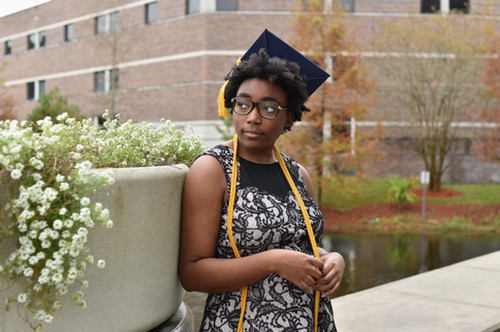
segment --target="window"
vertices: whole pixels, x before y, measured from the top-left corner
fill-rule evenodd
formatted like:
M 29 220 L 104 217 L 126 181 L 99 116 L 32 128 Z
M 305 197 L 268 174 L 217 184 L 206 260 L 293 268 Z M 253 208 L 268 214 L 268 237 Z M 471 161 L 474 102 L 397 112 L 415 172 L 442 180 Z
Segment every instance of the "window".
M 158 18 L 158 9 L 157 2 L 153 2 L 153 3 L 146 4 L 145 9 L 146 7 L 146 24 L 150 24 L 156 22 Z
M 440 11 L 445 12 L 455 11 L 457 12 L 468 13 L 469 9 L 469 0 L 422 0 L 421 5 L 421 13 L 435 13 Z M 443 8 L 441 8 L 441 4 L 443 4 Z
M 37 41 L 37 35 L 34 33 L 30 34 L 29 34 L 27 38 L 28 46 L 27 44 L 28 49 L 34 49 L 36 47 Z
M 109 15 L 110 25 L 110 26 L 109 32 L 116 33 L 114 32 L 119 32 L 120 28 L 119 21 L 119 12 L 114 12 Z
M 355 0 L 340 0 L 340 4 L 343 9 L 347 12 L 354 12 L 354 4 Z
M 102 34 L 107 32 L 106 21 L 106 17 L 108 16 L 103 15 L 101 16 L 97 16 L 95 19 L 96 34 Z
M 186 9 L 187 14 L 192 14 L 201 12 L 200 11 L 200 0 L 188 0 L 187 3 L 187 11 Z
M 9 40 L 5 41 L 5 49 L 4 54 L 7 55 L 11 54 L 12 52 L 12 40 Z
M 95 26 L 96 34 L 103 34 L 111 32 L 118 32 L 119 30 L 119 12 L 115 12 L 110 14 L 106 15 L 97 16 L 95 19 Z
M 110 70 L 95 72 L 94 75 L 95 92 L 106 92 L 110 91 L 114 88 L 116 89 L 118 86 L 118 69 L 113 70 L 115 71 Z
M 43 80 L 39 81 L 31 82 L 27 83 L 27 99 L 30 100 L 39 100 L 41 96 L 45 95 L 45 80 Z
M 469 0 L 450 0 L 450 10 L 454 10 L 458 12 L 467 13 L 469 12 Z
M 100 72 L 95 72 L 94 74 L 95 92 L 105 92 L 105 71 L 98 71 Z
M 217 0 L 217 11 L 229 11 L 238 10 L 238 0 Z
M 72 41 L 74 38 L 74 25 L 72 24 L 66 24 L 64 28 L 64 40 L 68 42 L 68 41 Z
M 46 32 L 44 31 L 40 31 L 37 33 L 33 33 L 28 35 L 27 38 L 28 46 L 27 44 L 28 49 L 35 49 L 46 46 Z
M 38 33 L 38 47 L 44 47 L 46 43 L 46 33 L 45 31 L 41 31 L 39 32 Z

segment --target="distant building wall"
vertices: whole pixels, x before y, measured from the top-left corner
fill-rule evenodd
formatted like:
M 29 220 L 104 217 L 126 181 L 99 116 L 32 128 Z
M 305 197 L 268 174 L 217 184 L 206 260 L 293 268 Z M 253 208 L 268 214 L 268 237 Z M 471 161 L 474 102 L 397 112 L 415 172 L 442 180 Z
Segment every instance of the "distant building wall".
M 111 71 L 114 61 L 118 70 L 118 89 L 115 96 L 115 112 L 120 113 L 123 119 L 157 122 L 163 117 L 182 124 L 191 123 L 210 146 L 220 141 L 220 135 L 212 124 L 217 121 L 216 99 L 224 78 L 232 66 L 265 27 L 286 40 L 290 38 L 290 24 L 296 12 L 298 0 L 265 0 L 237 1 L 237 10 L 220 10 L 218 0 L 199 0 L 199 10 L 192 11 L 197 1 L 185 0 L 85 0 L 53 0 L 44 4 L 0 18 L 0 77 L 15 101 L 14 111 L 17 118 L 25 119 L 38 101 L 28 99 L 27 83 L 42 84 L 47 92 L 55 86 L 87 116 L 97 116 L 112 105 L 110 92 L 96 91 L 96 73 Z M 346 19 L 351 37 L 368 50 L 383 23 L 413 14 L 419 15 L 421 0 L 388 0 L 381 2 L 369 0 L 342 0 L 352 8 Z M 485 19 L 500 21 L 500 2 L 485 0 L 469 0 L 469 15 L 486 14 Z M 368 120 L 404 121 L 407 117 L 405 110 L 397 110 L 379 100 Z M 403 160 L 410 149 L 403 143 L 406 135 L 395 132 L 382 143 L 391 155 L 398 153 Z M 96 17 L 107 16 L 109 29 L 112 29 L 111 16 L 117 13 L 119 17 L 119 27 L 116 33 L 96 33 Z M 28 50 L 28 35 L 45 34 L 45 45 Z M 153 22 L 146 22 L 146 6 L 156 3 L 157 19 Z M 387 161 L 389 166 L 381 169 L 404 173 L 407 167 L 392 167 L 392 159 Z M 65 28 L 72 24 L 73 40 L 65 41 Z M 458 168 L 463 169 L 471 163 L 464 158 Z M 489 179 L 486 170 L 480 180 Z M 6 54 L 8 44 L 11 54 Z M 113 48 L 117 54 L 113 58 Z

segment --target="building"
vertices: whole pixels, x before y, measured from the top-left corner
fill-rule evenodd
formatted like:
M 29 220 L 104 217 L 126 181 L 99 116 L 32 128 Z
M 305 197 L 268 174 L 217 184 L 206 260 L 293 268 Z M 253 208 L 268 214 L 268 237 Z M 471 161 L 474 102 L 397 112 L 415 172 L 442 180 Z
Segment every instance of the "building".
M 288 38 L 289 26 L 298 5 L 297 0 L 100 0 L 45 0 L 43 4 L 0 17 L 0 77 L 15 101 L 14 112 L 17 119 L 24 119 L 31 111 L 40 95 L 56 87 L 87 116 L 99 116 L 106 108 L 120 114 L 123 119 L 157 122 L 162 118 L 169 119 L 181 125 L 189 123 L 207 140 L 207 146 L 219 140 L 213 124 L 217 119 L 216 98 L 224 77 L 235 61 L 266 27 L 284 38 Z M 351 32 L 362 40 L 369 40 L 381 22 L 411 13 L 427 15 L 435 9 L 446 11 L 456 9 L 469 15 L 484 14 L 490 19 L 500 20 L 500 2 L 487 0 L 341 0 L 342 4 L 350 11 L 348 18 L 357 29 Z M 384 113 L 384 119 L 398 120 Z M 483 181 L 492 179 L 473 179 Z

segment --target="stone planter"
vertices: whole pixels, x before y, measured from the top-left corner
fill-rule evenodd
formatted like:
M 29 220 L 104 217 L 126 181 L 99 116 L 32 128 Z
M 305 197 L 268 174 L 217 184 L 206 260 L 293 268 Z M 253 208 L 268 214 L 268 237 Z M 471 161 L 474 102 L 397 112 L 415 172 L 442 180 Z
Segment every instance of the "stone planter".
M 83 332 L 113 331 L 126 332 L 142 332 L 151 330 L 162 325 L 154 331 L 164 331 L 173 330 L 166 321 L 175 315 L 175 324 L 185 324 L 181 331 L 189 331 L 192 325 L 192 320 L 182 302 L 183 290 L 177 277 L 181 204 L 181 194 L 184 180 L 188 168 L 183 165 L 172 166 L 113 169 L 114 185 L 104 188 L 92 197 L 92 201 L 98 201 L 108 208 L 114 224 L 113 228 L 98 227 L 89 234 L 89 247 L 94 257 L 106 259 L 106 268 L 101 270 L 93 266 L 87 266 L 86 277 L 90 287 L 84 290 L 87 308 L 83 310 L 74 305 L 69 298 L 65 298 L 63 309 L 59 311 L 53 322 L 45 325 L 43 331 L 50 332 L 76 331 Z M 0 331 L 31 331 L 28 325 L 18 317 L 15 305 L 11 305 L 11 311 L 0 310 Z M 0 303 L 4 303 L 5 293 L 0 292 Z

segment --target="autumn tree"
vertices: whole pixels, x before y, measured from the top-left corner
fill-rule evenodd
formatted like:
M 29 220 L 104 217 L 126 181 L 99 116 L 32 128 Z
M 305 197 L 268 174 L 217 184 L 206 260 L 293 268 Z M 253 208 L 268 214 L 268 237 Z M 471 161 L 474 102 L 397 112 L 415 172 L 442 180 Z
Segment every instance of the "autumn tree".
M 487 102 L 481 113 L 481 118 L 488 122 L 492 128 L 480 140 L 478 151 L 480 155 L 490 160 L 494 160 L 500 163 L 500 58 L 500 39 L 495 42 L 491 43 L 491 48 L 490 55 L 488 58 L 486 72 L 484 76 L 484 82 L 486 86 L 486 97 Z
M 457 149 L 458 128 L 457 123 L 468 120 L 469 110 L 483 102 L 484 88 L 481 79 L 484 73 L 488 45 L 495 29 L 489 26 L 491 20 L 481 20 L 463 15 L 431 15 L 421 16 L 409 15 L 406 19 L 402 18 L 386 26 L 380 36 L 385 38 L 379 42 L 381 59 L 376 62 L 380 71 L 380 76 L 387 80 L 385 98 L 390 101 L 390 106 L 407 114 L 416 148 L 425 165 L 425 169 L 430 172 L 430 191 L 439 191 L 441 187 L 441 179 L 444 173 L 454 162 Z
M 372 102 L 371 92 L 374 84 L 369 78 L 362 66 L 360 57 L 353 53 L 347 36 L 347 26 L 344 20 L 345 14 L 337 0 L 326 9 L 321 1 L 314 0 L 307 3 L 307 7 L 302 7 L 292 22 L 292 38 L 289 43 L 331 74 L 331 78 L 318 89 L 306 104 L 312 111 L 304 117 L 302 123 L 296 124 L 293 135 L 284 135 L 280 144 L 301 163 L 308 167 L 315 183 L 317 201 L 321 204 L 323 179 L 345 172 L 359 171 L 359 162 L 366 157 L 368 141 L 359 132 L 356 136 L 356 144 L 351 140 L 352 135 L 350 123 L 351 119 L 362 120 L 367 114 Z

